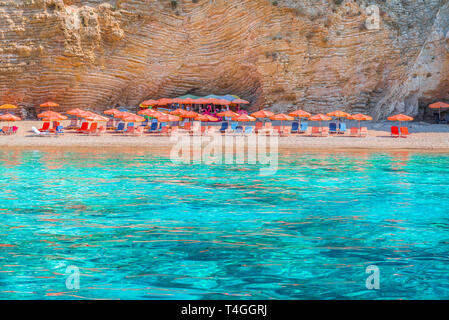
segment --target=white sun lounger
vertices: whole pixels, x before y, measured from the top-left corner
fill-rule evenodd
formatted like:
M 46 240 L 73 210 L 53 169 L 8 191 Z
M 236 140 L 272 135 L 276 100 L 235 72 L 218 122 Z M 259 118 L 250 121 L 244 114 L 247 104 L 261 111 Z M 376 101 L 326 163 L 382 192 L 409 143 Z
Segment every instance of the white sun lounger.
M 46 132 L 40 132 L 37 128 L 33 126 L 32 129 L 32 130 L 34 134 L 34 136 L 46 136 L 50 133 Z

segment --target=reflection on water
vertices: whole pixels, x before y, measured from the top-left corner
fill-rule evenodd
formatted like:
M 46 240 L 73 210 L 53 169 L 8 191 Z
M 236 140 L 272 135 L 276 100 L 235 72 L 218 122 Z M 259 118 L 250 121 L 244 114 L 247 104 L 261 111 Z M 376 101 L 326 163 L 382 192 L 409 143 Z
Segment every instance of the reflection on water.
M 59 151 L 1 150 L 0 158 L 0 299 L 56 299 L 60 298 L 89 299 L 323 299 L 448 298 L 449 210 L 446 205 L 448 201 L 449 154 L 344 152 L 330 153 L 302 153 L 287 151 L 280 155 L 278 173 L 274 176 L 260 176 L 258 165 L 176 165 L 167 160 L 168 153 L 125 150 L 115 151 L 89 150 Z M 381 291 L 365 289 L 365 267 L 372 264 L 378 265 L 381 273 Z M 66 267 L 79 266 L 81 273 L 79 290 L 66 289 Z

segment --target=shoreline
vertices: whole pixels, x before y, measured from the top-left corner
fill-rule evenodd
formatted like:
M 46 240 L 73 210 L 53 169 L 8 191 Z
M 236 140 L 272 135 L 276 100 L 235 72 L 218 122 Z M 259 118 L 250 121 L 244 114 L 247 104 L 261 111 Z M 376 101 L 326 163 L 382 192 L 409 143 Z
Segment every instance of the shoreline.
M 411 136 L 406 138 L 392 138 L 387 130 L 378 123 L 374 123 L 370 125 L 368 136 L 364 138 L 346 136 L 313 137 L 302 135 L 294 135 L 278 138 L 278 150 L 297 151 L 346 151 L 350 152 L 359 151 L 396 151 L 449 152 L 449 126 L 443 127 L 439 125 L 411 126 Z M 1 150 L 22 149 L 39 149 L 46 148 L 55 149 L 94 148 L 98 150 L 126 149 L 139 150 L 168 150 L 177 143 L 166 136 L 154 136 L 149 135 L 137 136 L 127 136 L 107 132 L 105 136 L 89 136 L 68 131 L 62 136 L 55 137 L 53 134 L 47 137 L 32 136 L 31 126 L 41 127 L 42 121 L 23 121 L 15 124 L 21 129 L 14 135 L 0 135 L 0 146 Z

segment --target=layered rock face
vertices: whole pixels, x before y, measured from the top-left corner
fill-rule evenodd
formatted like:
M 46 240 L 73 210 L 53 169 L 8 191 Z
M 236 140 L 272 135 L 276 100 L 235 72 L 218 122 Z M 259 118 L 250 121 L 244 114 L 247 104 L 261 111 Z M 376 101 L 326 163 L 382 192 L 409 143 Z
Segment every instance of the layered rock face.
M 48 100 L 56 101 L 65 109 L 77 107 L 100 111 L 115 105 L 136 105 L 147 98 L 174 97 L 189 93 L 197 95 L 218 94 L 235 94 L 251 101 L 251 110 L 268 107 L 275 111 L 288 111 L 299 107 L 312 112 L 326 112 L 337 109 L 370 114 L 379 119 L 398 112 L 421 116 L 428 111 L 425 107 L 430 102 L 449 99 L 447 80 L 449 64 L 449 8 L 448 1 L 426 0 L 372 0 L 360 1 L 340 0 L 278 1 L 256 0 L 129 0 L 104 1 L 47 0 L 0 1 L 0 103 L 19 103 L 32 116 L 36 105 Z

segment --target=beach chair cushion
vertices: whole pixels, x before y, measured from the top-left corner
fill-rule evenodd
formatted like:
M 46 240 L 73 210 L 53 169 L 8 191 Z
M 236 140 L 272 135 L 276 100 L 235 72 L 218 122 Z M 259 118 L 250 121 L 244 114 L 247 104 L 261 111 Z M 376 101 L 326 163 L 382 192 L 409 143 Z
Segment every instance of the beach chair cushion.
M 256 122 L 255 127 L 255 132 L 257 132 L 263 128 L 263 123 L 261 122 Z
M 246 126 L 248 127 L 245 127 L 245 134 L 252 134 L 252 129 L 254 128 L 250 126 Z
M 306 122 L 302 122 L 300 125 L 300 131 L 302 132 L 306 132 L 308 128 L 308 123 Z
M 330 133 L 336 133 L 337 131 L 337 124 L 332 122 L 333 123 L 329 123 L 329 128 L 328 128 Z
M 339 133 L 344 134 L 346 131 L 347 130 L 346 123 L 342 122 L 340 122 L 339 127 Z

